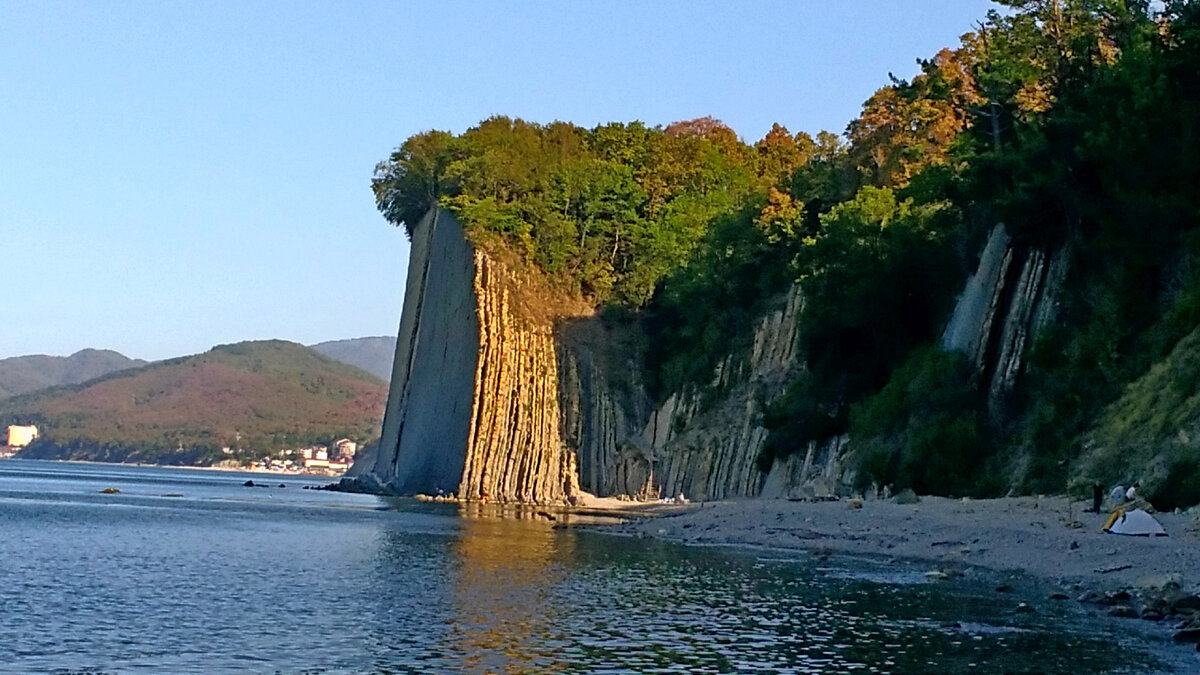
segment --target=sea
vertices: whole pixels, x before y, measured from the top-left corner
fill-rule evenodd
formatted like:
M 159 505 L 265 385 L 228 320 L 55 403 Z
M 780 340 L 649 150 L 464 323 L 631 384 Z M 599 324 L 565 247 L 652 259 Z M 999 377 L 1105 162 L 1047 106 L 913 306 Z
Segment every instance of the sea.
M 1169 631 L 1142 622 L 1113 620 L 1074 602 L 1048 600 L 1040 589 L 998 594 L 995 580 L 973 576 L 933 581 L 918 567 L 893 562 L 689 546 L 608 534 L 603 526 L 581 526 L 528 511 L 440 504 L 310 489 L 329 479 L 187 469 L 0 459 L 0 672 L 7 673 L 775 673 L 1108 673 L 1195 672 L 1200 660 L 1171 643 Z M 1023 600 L 1037 609 L 1027 614 L 1013 610 Z

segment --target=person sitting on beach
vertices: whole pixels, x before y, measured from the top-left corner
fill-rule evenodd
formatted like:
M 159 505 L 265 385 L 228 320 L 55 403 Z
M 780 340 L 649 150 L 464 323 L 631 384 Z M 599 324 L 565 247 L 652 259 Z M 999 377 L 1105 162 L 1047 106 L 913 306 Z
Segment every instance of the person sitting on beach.
M 1124 496 L 1126 502 L 1131 502 L 1136 501 L 1139 497 L 1137 490 L 1140 486 L 1140 482 L 1136 482 L 1130 487 L 1129 487 Z
M 1113 505 L 1114 506 L 1118 506 L 1125 502 L 1126 489 L 1122 485 L 1118 484 L 1110 491 L 1109 498 Z

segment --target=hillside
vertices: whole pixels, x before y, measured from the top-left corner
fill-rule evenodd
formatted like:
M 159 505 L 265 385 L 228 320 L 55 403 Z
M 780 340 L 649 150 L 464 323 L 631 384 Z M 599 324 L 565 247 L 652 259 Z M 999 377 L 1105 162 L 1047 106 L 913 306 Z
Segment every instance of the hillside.
M 161 362 L 108 376 L 80 385 L 60 387 L 0 402 L 0 424 L 35 423 L 42 429 L 42 439 L 21 453 L 22 457 L 203 464 L 225 458 L 221 449 L 229 446 L 236 455 L 257 456 L 278 449 L 346 437 L 363 443 L 378 433 L 387 387 L 374 376 L 297 344 L 281 341 L 262 341 L 219 346 L 203 354 Z
M 66 357 L 39 355 L 31 355 L 0 359 L 0 400 L 56 386 L 78 384 L 107 374 L 141 366 L 148 362 L 138 359 L 131 359 L 115 351 L 94 349 L 85 349 Z
M 911 80 L 895 78 L 872 95 L 842 134 L 793 132 L 778 124 L 752 144 L 712 117 L 658 126 L 614 122 L 587 128 L 560 121 L 544 124 L 497 115 L 459 134 L 434 130 L 408 137 L 376 170 L 373 187 L 379 212 L 413 238 L 414 252 L 450 250 L 450 220 L 437 218 L 421 240 L 415 231 L 434 206 L 455 217 L 474 253 L 453 266 L 431 254 L 429 269 L 409 280 L 435 298 L 464 296 L 454 282 L 470 272 L 480 335 L 476 372 L 502 375 L 491 389 L 475 388 L 472 409 L 502 411 L 492 433 L 532 428 L 522 406 L 495 407 L 502 398 L 551 378 L 543 335 L 559 336 L 570 318 L 560 312 L 558 325 L 523 326 L 504 300 L 530 276 L 637 333 L 647 349 L 613 373 L 580 358 L 560 383 L 560 397 L 583 415 L 574 448 L 608 486 L 627 485 L 630 475 L 661 481 L 678 459 L 679 474 L 747 497 L 762 492 L 771 474 L 819 466 L 847 492 L 889 488 L 952 496 L 1058 492 L 1092 479 L 1129 481 L 1165 465 L 1144 493 L 1165 503 L 1200 503 L 1200 451 L 1192 444 L 1190 339 L 1200 323 L 1200 140 L 1200 4 L 1188 3 L 999 0 L 1009 11 L 990 12 L 958 43 L 921 60 Z M 593 435 L 594 430 L 637 430 L 643 420 L 636 409 L 624 410 L 595 383 L 634 373 L 657 421 L 654 438 L 679 434 L 678 453 L 664 456 L 642 433 Z M 754 428 L 705 455 L 712 434 L 687 429 L 717 409 Z M 471 332 L 469 323 L 437 326 L 439 306 L 416 305 L 405 337 Z M 1139 460 L 1089 476 L 1080 449 L 1123 456 L 1139 443 Z M 761 337 L 788 334 L 786 367 L 768 373 Z M 531 433 L 529 447 L 557 447 L 552 423 Z M 414 354 L 441 343 L 414 341 Z M 445 378 L 423 379 L 440 392 Z
M 1126 387 L 1121 397 L 1100 414 L 1095 427 L 1086 438 L 1080 463 L 1081 477 L 1108 483 L 1141 481 L 1144 491 L 1156 495 L 1158 508 L 1168 509 L 1190 505 L 1193 496 L 1200 493 L 1200 394 L 1195 387 L 1200 380 L 1200 327 L 1178 343 L 1167 357 L 1153 366 L 1147 373 Z
M 376 336 L 324 342 L 309 346 L 310 348 L 332 359 L 355 366 L 385 381 L 390 380 L 396 341 L 395 336 Z

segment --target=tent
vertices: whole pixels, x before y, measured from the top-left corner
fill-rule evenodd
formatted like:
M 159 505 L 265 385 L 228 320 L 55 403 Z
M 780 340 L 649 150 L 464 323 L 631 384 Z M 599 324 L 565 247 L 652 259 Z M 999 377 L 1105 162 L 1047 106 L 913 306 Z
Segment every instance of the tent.
M 1111 514 L 1103 529 L 1106 533 L 1134 536 L 1168 536 L 1161 525 L 1152 515 L 1141 509 L 1135 509 L 1127 512 L 1119 508 Z

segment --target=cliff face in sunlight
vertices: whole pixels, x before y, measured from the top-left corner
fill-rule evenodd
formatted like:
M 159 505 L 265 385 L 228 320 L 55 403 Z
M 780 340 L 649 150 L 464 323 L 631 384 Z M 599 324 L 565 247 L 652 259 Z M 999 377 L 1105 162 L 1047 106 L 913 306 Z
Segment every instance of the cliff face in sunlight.
M 406 292 L 385 419 L 375 461 L 354 477 L 364 488 L 401 493 L 440 492 L 510 501 L 556 501 L 577 491 L 575 455 L 561 440 L 556 355 L 550 320 L 517 313 L 520 282 L 504 265 L 472 247 L 465 238 L 460 224 L 446 211 L 432 211 L 414 230 Z

